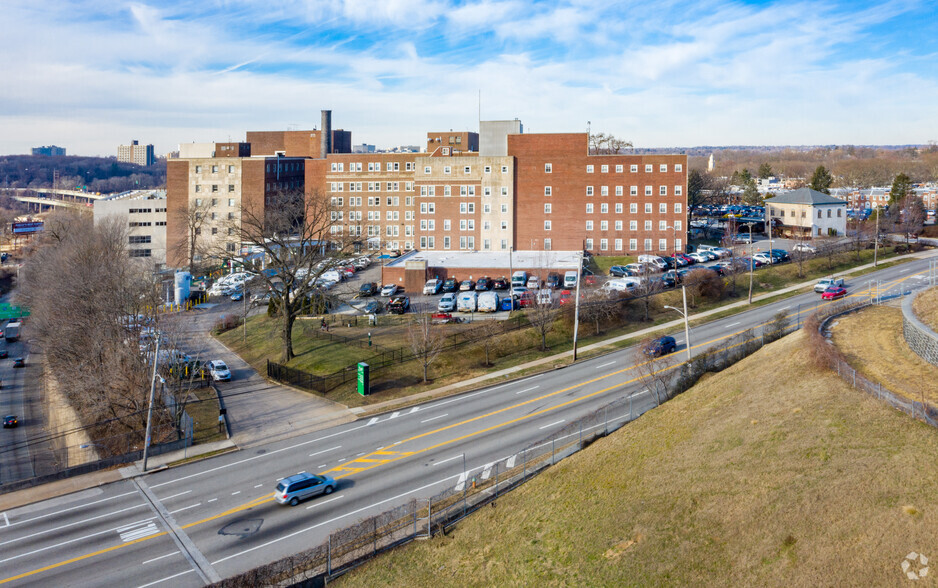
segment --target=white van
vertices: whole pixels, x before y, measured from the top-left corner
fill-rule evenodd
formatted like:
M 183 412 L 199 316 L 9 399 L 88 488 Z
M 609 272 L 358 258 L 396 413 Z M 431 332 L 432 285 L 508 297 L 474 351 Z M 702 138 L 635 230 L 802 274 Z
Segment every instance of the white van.
M 477 294 L 477 312 L 497 312 L 499 305 L 499 297 L 497 293 L 493 291 L 484 291 Z
M 577 284 L 578 278 L 578 272 L 573 270 L 569 271 L 566 271 L 564 275 L 564 280 L 563 282 L 564 288 L 568 289 L 575 288 Z
M 625 277 L 607 281 L 602 288 L 609 292 L 627 292 L 640 286 L 642 281 L 640 278 L 632 277 Z
M 460 292 L 457 301 L 457 310 L 460 312 L 474 312 L 477 308 L 477 293 L 474 291 L 463 291 L 465 292 Z
M 638 262 L 644 264 L 649 265 L 663 271 L 668 268 L 668 266 L 664 259 L 658 256 L 654 255 L 638 255 Z

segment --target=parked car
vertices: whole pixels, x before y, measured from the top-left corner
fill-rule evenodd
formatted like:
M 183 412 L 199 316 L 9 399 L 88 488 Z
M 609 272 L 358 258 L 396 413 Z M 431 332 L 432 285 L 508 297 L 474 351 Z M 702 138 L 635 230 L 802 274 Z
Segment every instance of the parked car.
M 3 418 L 3 428 L 14 428 L 18 426 L 18 420 L 17 416 L 13 415 L 8 415 Z
M 810 254 L 817 254 L 817 248 L 809 244 L 802 242 L 798 242 L 793 246 L 792 251 L 796 252 L 800 252 Z
M 474 291 L 462 291 L 457 298 L 457 310 L 460 312 L 474 312 L 477 308 L 477 293 Z
M 365 314 L 379 314 L 383 310 L 383 306 L 379 300 L 373 299 L 368 301 L 362 309 Z
M 5 349 L 1 350 L 0 351 L 0 359 L 4 359 L 8 357 L 8 351 Z
M 684 260 L 688 265 L 692 265 L 697 262 L 688 254 L 684 253 L 675 253 L 675 257 L 679 259 Z
M 500 303 L 498 294 L 493 291 L 484 291 L 477 294 L 477 312 L 495 312 L 499 309 Z
M 231 377 L 231 374 L 229 369 L 223 360 L 214 360 L 209 362 L 208 366 L 210 375 L 214 381 L 230 381 Z
M 423 289 L 423 295 L 436 295 L 441 291 L 442 287 L 442 282 L 438 279 L 434 278 L 427 281 Z
M 631 276 L 635 274 L 625 266 L 614 265 L 616 266 L 610 266 L 609 275 L 615 277 L 620 277 Z
M 391 283 L 393 284 L 385 284 L 381 290 L 380 296 L 384 297 L 390 297 L 394 295 L 398 292 L 398 285 Z
M 670 336 L 662 336 L 655 339 L 646 345 L 643 351 L 647 356 L 658 357 L 675 351 L 676 347 L 676 342 L 674 338 Z
M 564 288 L 560 293 L 558 300 L 558 305 L 563 305 L 568 303 L 572 301 L 573 293 L 569 290 Z
M 20 357 L 13 359 L 13 368 L 22 368 L 26 366 L 25 362 L 25 358 Z
M 669 269 L 667 264 L 661 257 L 654 255 L 647 255 L 643 254 L 638 256 L 638 262 L 644 264 L 657 268 L 658 271 L 663 271 Z
M 503 277 L 496 278 L 493 282 L 492 289 L 497 290 L 505 290 L 509 288 L 509 282 L 506 277 L 502 276 Z
M 387 305 L 387 309 L 389 313 L 398 314 L 403 314 L 407 312 L 410 306 L 409 297 L 405 296 L 396 296 L 391 298 Z
M 775 263 L 774 258 L 769 253 L 765 252 L 759 252 L 752 255 L 753 259 L 760 262 L 764 264 L 770 264 Z
M 695 263 L 704 263 L 710 261 L 710 257 L 705 254 L 700 252 L 695 252 L 688 255 Z
M 540 278 L 535 275 L 530 275 L 525 285 L 530 290 L 536 290 L 540 288 Z
M 779 260 L 775 263 L 783 262 L 787 262 L 791 259 L 789 254 L 786 250 L 774 248 L 769 251 L 771 255 Z
M 825 300 L 833 300 L 844 297 L 847 293 L 846 289 L 840 286 L 831 286 L 824 290 L 821 297 Z
M 545 285 L 547 288 L 554 289 L 560 288 L 562 283 L 562 276 L 558 273 L 554 272 L 550 272 L 547 277 Z
M 438 305 L 438 311 L 443 312 L 451 312 L 456 310 L 456 304 L 457 294 L 450 292 L 446 292 L 440 299 Z
M 459 289 L 460 292 L 473 291 L 475 288 L 475 281 L 466 279 L 468 280 L 461 281 Z
M 823 278 L 818 281 L 814 286 L 814 291 L 821 293 L 825 292 L 829 287 L 844 287 L 845 283 L 843 277 L 836 278 L 830 277 L 832 278 Z
M 536 301 L 539 306 L 544 306 L 549 305 L 553 303 L 552 292 L 549 288 L 539 289 L 536 296 Z
M 732 239 L 732 243 L 737 244 L 748 244 L 752 243 L 752 236 L 748 233 L 742 233 L 735 235 Z
M 607 294 L 628 292 L 635 288 L 639 287 L 641 283 L 638 278 L 630 277 L 624 277 L 622 278 L 614 279 L 610 280 L 603 284 L 601 290 L 605 291 Z
M 476 291 L 487 291 L 492 289 L 493 284 L 493 280 L 487 276 L 483 276 L 476 281 L 476 285 L 475 287 Z
M 576 287 L 578 278 L 578 271 L 567 271 L 564 275 L 563 287 L 568 289 Z
M 329 495 L 335 490 L 336 482 L 332 477 L 312 474 L 305 472 L 284 478 L 278 482 L 276 488 L 275 499 L 278 503 L 296 506 L 301 501 L 316 495 Z
M 459 283 L 455 277 L 448 277 L 443 283 L 442 288 L 442 292 L 454 292 L 458 291 L 459 287 Z
M 235 302 L 240 301 L 243 299 L 243 292 L 239 290 L 240 291 L 236 291 L 230 296 L 230 300 Z
M 376 295 L 378 292 L 378 287 L 376 283 L 372 282 L 367 282 L 362 284 L 359 290 L 359 297 L 368 297 Z
M 526 284 L 528 279 L 528 275 L 526 271 L 520 270 L 514 272 L 511 279 L 511 287 L 519 286 L 524 287 Z

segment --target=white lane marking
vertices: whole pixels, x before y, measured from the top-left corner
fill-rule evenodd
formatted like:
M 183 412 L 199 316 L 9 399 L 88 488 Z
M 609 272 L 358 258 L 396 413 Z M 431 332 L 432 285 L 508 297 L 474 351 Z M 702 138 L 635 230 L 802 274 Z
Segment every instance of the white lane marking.
M 241 493 L 241 491 L 234 491 L 236 492 L 232 492 L 231 495 L 233 496 Z
M 217 498 L 214 498 L 207 500 L 207 503 L 210 503 L 218 500 Z
M 400 417 L 400 413 L 401 412 L 397 411 L 391 414 L 388 420 L 390 420 L 398 417 L 399 415 Z
M 233 462 L 184 476 L 158 484 L 152 485 L 151 488 L 155 488 L 211 473 L 223 469 L 249 462 L 258 459 L 266 458 L 280 453 L 323 441 L 327 439 L 359 430 L 369 425 L 365 424 L 355 427 L 353 427 L 314 439 L 278 449 L 269 451 L 261 455 L 257 455 Z M 131 492 L 130 494 L 136 494 L 136 492 Z
M 611 361 L 613 362 L 609 362 L 596 367 L 595 369 L 600 369 L 608 366 L 613 365 L 617 362 L 615 361 Z
M 683 339 L 676 339 L 675 342 L 677 344 L 683 344 Z
M 511 468 L 514 467 L 516 461 L 517 455 L 516 453 L 515 455 L 513 455 L 507 460 L 506 464 L 507 468 Z
M 447 400 L 439 402 L 430 406 L 422 407 L 425 409 L 434 409 L 447 404 L 468 398 L 489 392 L 511 385 L 515 385 L 521 382 L 512 382 L 491 388 L 460 396 Z
M 562 423 L 565 422 L 565 418 L 555 422 L 538 428 L 540 430 L 554 426 Z
M 374 424 L 378 421 L 378 417 L 374 417 L 370 419 L 366 426 L 369 426 Z
M 151 521 L 144 526 L 128 526 L 118 530 L 121 540 L 126 543 L 132 541 L 158 533 L 159 531 L 155 523 Z
M 448 416 L 448 412 L 447 414 L 440 415 L 426 419 L 420 422 L 422 424 L 441 418 Z
M 163 559 L 175 555 L 176 555 L 180 552 L 175 552 L 171 553 L 161 556 L 142 562 L 142 565 Z
M 338 463 L 341 463 L 345 461 L 346 459 L 347 458 L 342 458 L 338 460 Z
M 434 463 L 433 466 L 441 465 L 441 464 L 461 458 L 464 455 L 460 454 L 446 459 L 439 462 Z
M 177 578 L 177 577 L 194 572 L 193 568 L 188 570 L 180 573 L 146 584 L 140 586 L 137 588 L 147 588 L 166 581 Z
M 32 518 L 14 522 L 9 526 L 13 526 L 57 515 L 84 507 L 106 502 L 113 501 L 114 499 L 130 495 L 137 495 L 136 491 L 116 495 L 112 497 L 108 497 L 103 499 L 79 505 L 65 509 L 37 516 Z
M 366 454 L 364 453 L 366 452 L 361 452 L 356 455 L 356 457 L 358 457 Z
M 262 487 L 263 485 L 264 484 L 259 484 L 254 486 L 255 489 L 258 488 Z
M 319 466 L 318 467 L 317 469 L 325 468 L 327 465 L 328 464 L 323 464 Z
M 481 476 L 481 480 L 487 480 L 491 475 L 492 469 L 495 463 L 489 463 L 484 466 Z
M 420 406 L 416 406 L 412 408 L 407 414 L 412 414 L 420 410 Z
M 3 513 L 3 514 L 5 522 L 6 523 L 5 526 L 8 527 L 10 526 L 10 523 L 6 514 L 6 512 Z
M 111 533 L 118 530 L 118 528 L 111 528 L 84 536 L 71 539 L 57 544 L 45 546 L 35 550 L 17 555 L 4 559 L 0 560 L 0 564 L 17 559 L 30 556 L 50 549 L 54 549 L 62 546 L 81 541 L 85 541 L 90 538 Z M 155 519 L 157 517 L 154 516 L 131 524 L 131 525 L 138 525 Z
M 529 388 L 519 391 L 515 393 L 516 395 L 533 390 L 539 388 L 539 386 L 536 386 Z
M 200 506 L 201 506 L 201 503 L 196 503 L 196 504 L 185 507 L 172 511 L 170 511 L 170 514 L 175 514 L 179 512 L 183 511 Z
M 458 481 L 455 487 L 455 491 L 460 491 L 464 489 L 466 480 L 469 473 L 462 473 L 459 477 Z
M 329 449 L 323 450 L 310 454 L 309 453 L 309 457 L 315 456 L 327 452 L 336 450 L 342 447 L 341 444 L 340 446 L 336 446 Z
M 735 322 L 728 325 L 726 325 L 722 328 L 727 329 L 737 325 L 741 324 L 741 322 Z
M 318 506 L 320 506 L 336 500 L 340 499 L 344 497 L 344 495 L 340 495 L 326 500 L 322 500 L 305 508 L 308 510 Z
M 54 532 L 77 525 L 83 525 L 95 520 L 115 515 L 123 512 L 145 507 L 143 503 L 132 506 L 93 517 L 70 523 L 61 526 L 43 530 L 38 532 L 11 540 L 0 542 L 0 546 L 20 541 L 34 537 L 52 532 Z
M 907 267 L 906 269 L 901 270 L 897 273 L 903 274 L 901 273 L 905 273 L 910 270 Z
M 785 306 L 780 308 L 779 310 L 786 310 L 790 308 L 790 304 L 789 306 Z
M 174 495 L 158 499 L 161 501 L 165 501 L 193 492 L 190 490 L 187 491 L 178 493 L 179 494 L 174 494 Z

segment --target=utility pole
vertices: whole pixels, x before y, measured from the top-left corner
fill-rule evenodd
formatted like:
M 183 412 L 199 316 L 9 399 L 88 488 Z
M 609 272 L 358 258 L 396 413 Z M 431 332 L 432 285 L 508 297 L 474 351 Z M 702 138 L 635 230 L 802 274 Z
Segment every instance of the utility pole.
M 749 275 L 749 284 L 748 303 L 752 304 L 753 276 L 753 264 L 752 237 L 752 224 L 748 225 L 749 231 L 749 258 L 750 262 Z
M 581 252 L 578 260 L 577 279 L 575 293 L 575 312 L 573 338 L 573 361 L 575 362 L 577 358 L 578 319 L 580 299 L 580 283 L 582 280 L 582 269 L 583 253 Z
M 158 355 L 160 344 L 161 335 L 157 334 L 157 338 L 155 351 L 153 359 L 153 372 L 151 380 L 151 387 L 149 397 L 149 404 L 147 416 L 147 420 L 143 458 L 143 470 L 145 473 L 147 469 L 148 451 L 151 438 L 153 405 L 155 392 L 155 382 L 158 363 Z
M 876 214 L 876 218 L 874 238 L 874 257 L 873 266 L 876 267 L 877 263 L 878 253 L 879 231 L 879 227 L 880 207 L 875 210 Z

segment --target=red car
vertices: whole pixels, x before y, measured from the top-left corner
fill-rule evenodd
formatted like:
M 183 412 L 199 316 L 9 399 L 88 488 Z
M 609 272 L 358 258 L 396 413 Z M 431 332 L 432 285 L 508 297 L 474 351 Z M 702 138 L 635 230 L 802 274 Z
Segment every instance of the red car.
M 561 290 L 558 301 L 559 305 L 563 305 L 572 301 L 572 292 L 569 290 Z
M 822 294 L 822 299 L 827 300 L 832 300 L 844 297 L 847 293 L 846 289 L 842 287 L 836 286 L 831 286 L 826 289 Z

